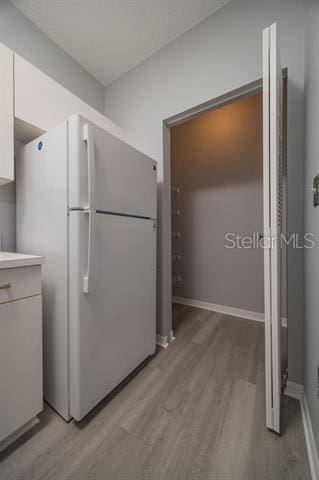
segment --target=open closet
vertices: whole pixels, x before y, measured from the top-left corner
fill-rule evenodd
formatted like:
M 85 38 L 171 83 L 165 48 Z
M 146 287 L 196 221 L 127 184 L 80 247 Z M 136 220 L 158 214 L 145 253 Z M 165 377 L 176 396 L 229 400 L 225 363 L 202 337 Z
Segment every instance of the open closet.
M 214 321 L 215 325 L 204 329 L 213 342 L 215 333 L 238 357 L 238 362 L 247 363 L 260 350 L 252 362 L 261 361 L 263 376 L 269 357 L 264 355 L 267 338 L 267 320 L 265 330 L 265 297 L 269 292 L 265 267 L 269 249 L 264 248 L 271 236 L 265 227 L 265 164 L 265 117 L 265 93 L 260 82 L 258 87 L 240 94 L 232 95 L 220 102 L 181 120 L 170 127 L 171 195 L 171 224 L 173 327 L 174 334 L 178 336 L 182 324 L 197 315 L 199 328 L 205 322 Z M 281 330 L 279 354 L 281 359 L 282 386 L 285 380 L 287 369 L 287 249 L 287 211 L 286 194 L 287 174 L 286 141 L 286 81 L 284 77 L 282 102 L 283 116 L 280 162 L 280 192 L 278 196 L 282 237 L 280 239 L 280 262 Z M 278 432 L 281 426 L 267 417 L 267 427 Z M 197 333 L 193 323 L 191 339 Z M 221 330 L 228 328 L 228 333 L 220 335 Z M 238 348 L 243 354 L 241 358 Z
M 262 122 L 262 94 L 258 93 L 211 111 L 171 129 L 172 220 L 172 242 L 173 298 L 178 303 L 191 303 L 195 306 L 205 306 L 218 311 L 230 309 L 242 310 L 261 315 L 263 311 L 263 250 L 256 245 L 263 230 L 263 195 Z

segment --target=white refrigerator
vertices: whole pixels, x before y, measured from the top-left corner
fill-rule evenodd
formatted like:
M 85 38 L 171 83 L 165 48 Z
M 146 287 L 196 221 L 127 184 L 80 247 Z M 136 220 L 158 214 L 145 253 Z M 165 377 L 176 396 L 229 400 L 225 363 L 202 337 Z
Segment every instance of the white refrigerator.
M 44 397 L 66 420 L 82 418 L 147 357 L 155 352 L 156 338 L 156 219 L 157 175 L 155 162 L 131 146 L 78 115 L 74 115 L 67 121 L 22 148 L 17 163 L 17 249 L 26 253 L 34 253 L 47 257 L 43 267 L 44 379 Z

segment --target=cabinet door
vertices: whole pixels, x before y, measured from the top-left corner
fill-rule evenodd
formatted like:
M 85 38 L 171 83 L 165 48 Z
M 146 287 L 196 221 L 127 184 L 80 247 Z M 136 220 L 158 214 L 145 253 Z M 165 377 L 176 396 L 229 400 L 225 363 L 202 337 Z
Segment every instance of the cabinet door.
M 0 426 L 0 442 L 40 412 L 43 408 L 42 391 L 42 295 L 32 297 L 0 305 Z
M 40 130 L 45 131 L 55 127 L 66 120 L 73 114 L 80 114 L 100 127 L 104 129 L 122 140 L 126 140 L 126 134 L 120 127 L 89 105 L 31 64 L 18 55 L 14 53 L 15 117 L 19 121 L 33 126 Z
M 0 185 L 10 182 L 14 180 L 14 110 L 14 97 L 13 90 L 14 86 L 13 71 L 13 52 L 2 44 L 0 44 L 0 160 Z

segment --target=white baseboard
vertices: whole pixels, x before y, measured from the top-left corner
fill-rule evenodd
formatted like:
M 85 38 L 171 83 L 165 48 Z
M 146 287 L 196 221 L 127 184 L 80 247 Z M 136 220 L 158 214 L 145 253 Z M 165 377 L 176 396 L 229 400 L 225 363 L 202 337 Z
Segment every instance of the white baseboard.
M 314 437 L 313 432 L 311 420 L 306 397 L 303 385 L 288 381 L 286 391 L 285 389 L 285 394 L 300 401 L 301 412 L 306 444 L 308 457 L 312 480 L 319 480 L 319 463 L 318 454 Z
M 171 330 L 167 336 L 156 335 L 156 344 L 161 347 L 163 348 L 167 348 L 170 342 L 171 343 L 174 339 L 175 341 L 175 338 L 173 330 Z
M 305 393 L 303 388 L 302 393 L 302 397 L 300 402 L 305 434 L 307 448 L 310 467 L 311 472 L 312 480 L 319 480 L 319 463 L 318 454 L 314 437 L 311 420 Z
M 301 401 L 303 392 L 303 385 L 292 382 L 288 380 L 287 383 L 287 385 L 285 391 L 285 395 L 298 400 Z
M 205 302 L 200 301 L 186 298 L 178 297 L 172 297 L 173 303 L 176 303 L 208 310 L 213 311 L 224 314 L 242 318 L 255 321 L 264 322 L 264 314 L 262 313 L 231 307 Z M 282 326 L 287 328 L 287 318 L 282 316 Z
M 173 330 L 171 330 L 168 336 L 168 343 L 171 343 L 174 339 L 175 341 L 176 336 L 175 338 Z
M 159 346 L 163 348 L 167 348 L 169 344 L 168 341 L 168 336 L 166 336 L 156 335 L 156 344 Z

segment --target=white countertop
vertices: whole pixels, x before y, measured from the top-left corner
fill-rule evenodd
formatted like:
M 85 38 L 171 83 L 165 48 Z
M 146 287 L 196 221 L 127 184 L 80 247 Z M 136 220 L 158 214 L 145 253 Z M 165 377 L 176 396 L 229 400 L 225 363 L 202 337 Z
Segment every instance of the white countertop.
M 45 257 L 41 256 L 29 255 L 17 253 L 5 252 L 0 252 L 0 269 L 20 267 L 26 266 L 39 265 L 45 263 Z

